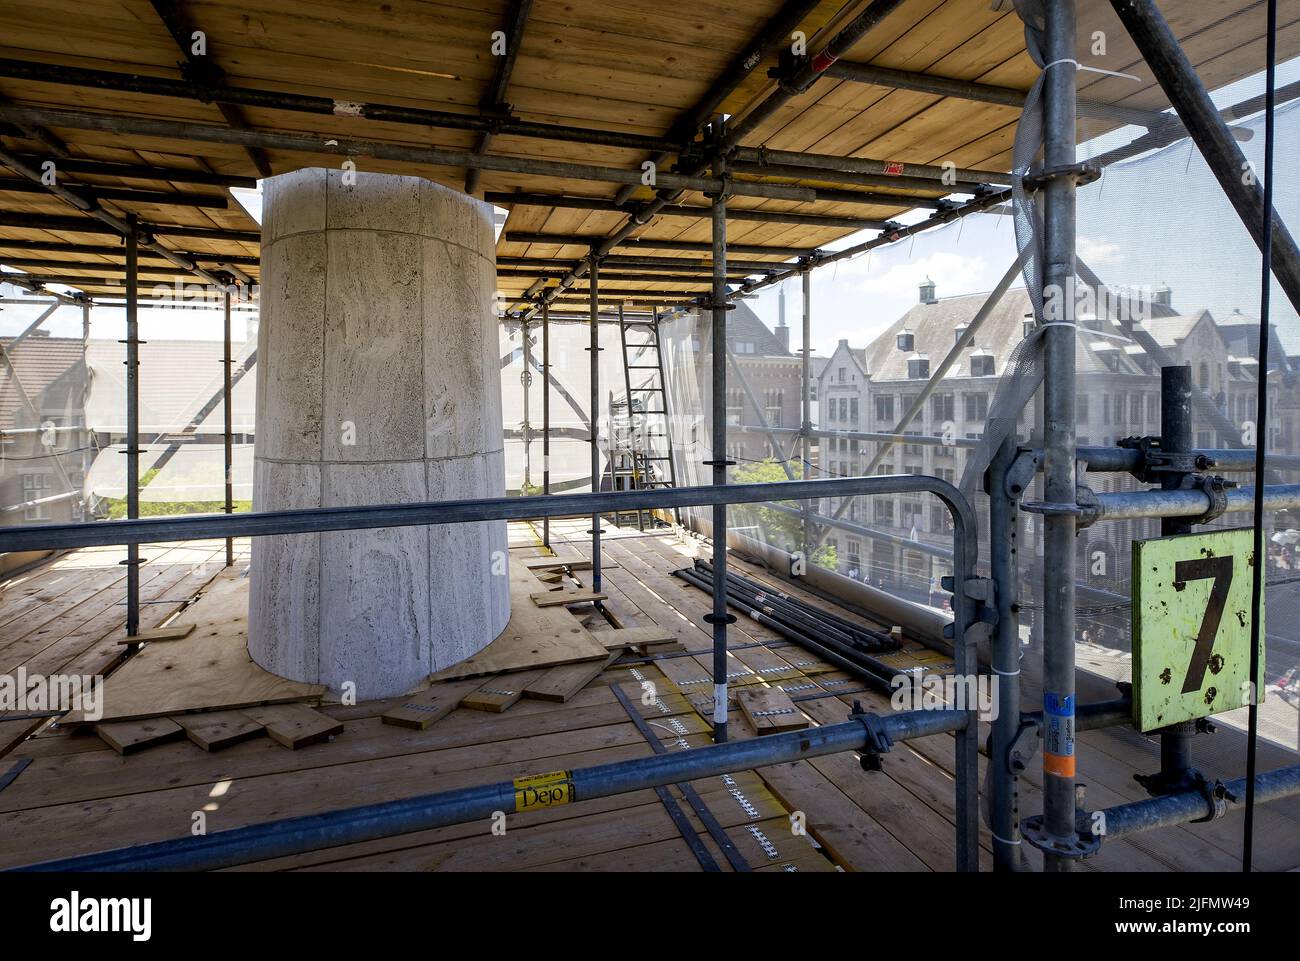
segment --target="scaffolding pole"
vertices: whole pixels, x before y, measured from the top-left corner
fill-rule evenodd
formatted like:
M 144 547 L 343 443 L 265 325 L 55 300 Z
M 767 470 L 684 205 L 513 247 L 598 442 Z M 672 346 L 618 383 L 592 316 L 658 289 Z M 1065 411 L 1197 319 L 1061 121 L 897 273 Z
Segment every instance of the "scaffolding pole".
M 224 323 L 223 328 L 223 397 L 224 419 L 224 462 L 225 494 L 224 513 L 232 514 L 234 509 L 233 500 L 233 420 L 232 397 L 232 339 L 231 290 L 228 285 L 223 292 Z M 227 537 L 225 547 L 227 568 L 234 565 L 234 549 L 233 538 Z
M 1021 728 L 1020 693 L 1020 651 L 1018 591 L 1019 577 L 1017 550 L 1018 519 L 1017 500 L 1007 488 L 1007 473 L 1016 458 L 1016 445 L 1013 435 L 1004 439 L 991 464 L 987 476 L 987 492 L 989 499 L 990 572 L 996 588 L 997 625 L 992 648 L 992 670 L 997 682 L 996 690 L 998 713 L 993 721 L 990 763 L 993 769 L 991 783 L 991 832 L 995 871 L 1017 871 L 1022 868 L 1021 843 L 1018 827 L 1018 772 L 1012 752 Z
M 549 304 L 543 301 L 542 306 L 542 362 L 543 384 L 542 405 L 543 427 L 543 495 L 550 495 L 550 375 L 550 327 Z M 543 546 L 550 549 L 550 520 L 547 516 L 543 521 Z
M 1192 375 L 1189 366 L 1166 366 L 1161 368 L 1161 451 L 1173 454 L 1188 454 L 1194 447 L 1192 409 Z M 1194 721 L 1184 721 L 1162 729 L 1160 741 L 1161 767 L 1152 793 L 1165 793 L 1194 786 L 1185 782 L 1192 768 L 1192 739 L 1197 728 Z M 1183 518 L 1161 518 L 1161 537 L 1190 533 L 1195 525 L 1191 520 Z M 1186 475 L 1175 470 L 1161 473 L 1161 489 L 1176 490 L 1182 488 Z
M 711 298 L 712 320 L 712 455 L 707 463 L 712 469 L 712 484 L 716 487 L 726 486 L 727 452 L 727 365 L 726 314 L 729 307 L 727 300 L 726 196 L 721 190 L 711 197 L 711 230 L 713 273 Z M 727 610 L 727 507 L 719 502 L 712 509 L 713 610 L 705 619 L 712 625 L 713 637 L 712 671 L 714 688 L 713 729 L 715 742 L 722 743 L 728 740 L 727 648 L 728 624 L 736 618 Z M 713 174 L 722 184 L 726 184 L 726 161 L 719 157 L 714 160 Z M 719 143 L 723 135 L 721 118 L 712 132 Z
M 590 402 L 589 423 L 592 493 L 599 493 L 601 488 L 601 475 L 598 431 L 599 425 L 599 336 L 599 293 L 598 289 L 599 259 L 594 253 L 588 257 L 589 279 L 589 310 L 590 344 L 588 348 L 590 360 Z M 597 510 L 591 514 L 592 526 L 590 530 L 592 555 L 592 590 L 600 593 L 602 585 L 601 564 L 601 513 Z
M 799 441 L 802 461 L 800 476 L 807 478 L 811 469 L 811 435 L 812 431 L 811 394 L 811 264 L 801 272 L 802 301 L 801 424 Z M 811 534 L 809 522 L 813 507 L 805 502 L 802 523 L 802 560 L 805 570 L 811 562 L 809 555 Z
M 1043 780 L 1044 830 L 1053 841 L 1044 852 L 1044 868 L 1046 872 L 1071 871 L 1073 858 L 1064 854 L 1078 847 L 1075 825 L 1075 534 L 1075 307 L 1074 286 L 1076 162 L 1076 17 L 1074 0 L 1045 4 L 1044 159 L 1045 187 L 1043 284 L 1046 295 L 1060 305 L 1060 316 L 1039 318 L 1045 324 L 1044 431 L 1044 500 L 1057 507 L 1044 520 L 1043 607 L 1044 611 L 1043 694 L 1045 717 L 1043 736 Z
M 127 437 L 126 442 L 126 503 L 128 520 L 139 519 L 139 342 L 138 309 L 138 231 L 136 218 L 133 214 L 126 217 L 126 332 L 125 344 Z M 126 633 L 129 638 L 139 634 L 139 576 L 140 556 L 139 545 L 128 545 L 126 565 L 127 569 L 127 602 Z

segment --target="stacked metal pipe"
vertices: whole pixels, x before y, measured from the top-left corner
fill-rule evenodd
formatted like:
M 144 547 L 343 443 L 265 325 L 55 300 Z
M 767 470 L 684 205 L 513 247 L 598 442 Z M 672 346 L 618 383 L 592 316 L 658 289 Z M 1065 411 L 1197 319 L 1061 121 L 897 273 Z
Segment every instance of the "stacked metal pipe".
M 729 606 L 844 669 L 860 677 L 871 687 L 885 692 L 892 691 L 891 678 L 900 672 L 872 656 L 898 650 L 902 642 L 889 634 L 871 629 L 740 574 L 728 570 L 726 574 L 726 593 Z M 694 567 L 673 571 L 674 575 L 708 593 L 713 594 L 713 567 L 707 560 L 696 560 Z

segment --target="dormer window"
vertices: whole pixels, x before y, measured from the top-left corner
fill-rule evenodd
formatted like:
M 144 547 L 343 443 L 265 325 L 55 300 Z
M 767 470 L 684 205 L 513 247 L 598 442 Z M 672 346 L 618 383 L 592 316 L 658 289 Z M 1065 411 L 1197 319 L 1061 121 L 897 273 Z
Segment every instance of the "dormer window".
M 955 342 L 960 342 L 962 338 L 968 329 L 969 325 L 963 324 L 958 326 L 954 330 Z
M 897 335 L 897 348 L 901 351 L 911 351 L 915 349 L 915 341 L 914 334 L 909 330 L 905 329 Z
M 970 360 L 971 377 L 984 377 L 993 376 L 995 372 L 995 357 L 990 353 L 976 353 L 971 355 Z
M 924 379 L 930 377 L 930 370 L 929 359 L 924 355 L 917 354 L 908 358 L 908 379 Z
M 1023 337 L 1028 338 L 1034 331 L 1036 323 L 1032 316 L 1027 316 L 1023 323 Z

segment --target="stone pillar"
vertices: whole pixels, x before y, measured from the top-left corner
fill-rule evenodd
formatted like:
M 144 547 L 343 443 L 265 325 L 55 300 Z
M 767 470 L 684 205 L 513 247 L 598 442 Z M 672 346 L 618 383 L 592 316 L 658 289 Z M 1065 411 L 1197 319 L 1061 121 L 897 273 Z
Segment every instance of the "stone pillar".
M 306 168 L 264 182 L 254 507 L 256 511 L 504 496 L 504 471 L 492 208 L 478 200 L 419 178 L 358 173 Z M 405 694 L 429 675 L 475 654 L 502 633 L 510 614 L 506 522 L 254 538 L 251 570 L 249 652 L 258 665 L 287 678 L 325 684 L 336 692 L 352 681 L 359 700 Z

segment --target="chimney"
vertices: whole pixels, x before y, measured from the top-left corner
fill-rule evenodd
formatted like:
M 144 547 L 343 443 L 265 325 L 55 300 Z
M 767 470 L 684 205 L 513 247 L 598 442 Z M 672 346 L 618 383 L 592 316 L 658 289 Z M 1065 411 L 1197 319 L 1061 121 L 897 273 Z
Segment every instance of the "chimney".
M 1157 305 L 1168 307 L 1172 307 L 1172 293 L 1171 288 L 1167 285 L 1162 283 L 1153 290 L 1152 302 Z
M 938 301 L 935 294 L 936 288 L 935 282 L 927 276 L 923 282 L 919 285 L 919 302 L 922 304 L 933 304 Z
M 779 288 L 779 307 L 778 324 L 774 332 L 782 352 L 789 353 L 790 347 L 790 332 L 786 322 L 785 284 L 781 284 Z

